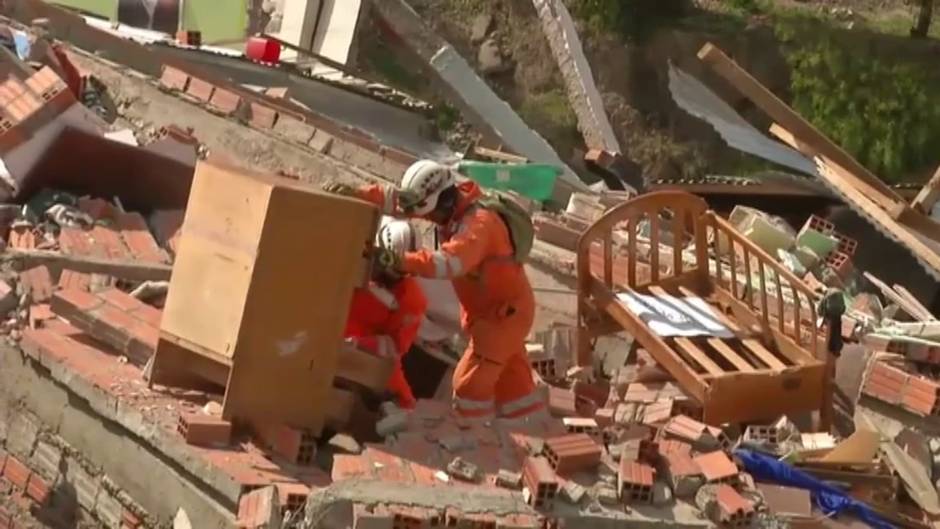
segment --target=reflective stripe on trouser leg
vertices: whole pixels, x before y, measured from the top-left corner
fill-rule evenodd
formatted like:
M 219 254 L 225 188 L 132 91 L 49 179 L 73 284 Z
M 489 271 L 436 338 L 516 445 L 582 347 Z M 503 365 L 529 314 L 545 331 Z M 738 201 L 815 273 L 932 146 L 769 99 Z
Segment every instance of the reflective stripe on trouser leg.
M 503 370 L 503 365 L 483 357 L 476 353 L 476 348 L 482 345 L 479 339 L 471 333 L 471 338 L 468 346 L 454 370 L 453 379 L 453 386 L 454 396 L 453 405 L 459 415 L 468 418 L 484 418 L 491 419 L 495 416 L 494 395 L 495 385 Z M 481 341 L 486 342 L 485 336 Z
M 521 417 L 543 409 L 545 405 L 543 393 L 536 389 L 524 397 L 508 402 L 499 404 L 497 411 L 500 417 L 514 418 Z
M 535 383 L 532 370 L 527 356 L 524 352 L 520 352 L 508 359 L 495 388 L 495 396 L 499 415 L 505 417 L 520 417 L 538 410 L 544 407 L 544 398 Z M 518 348 L 524 350 L 524 344 L 520 344 Z
M 454 408 L 460 416 L 468 418 L 491 419 L 494 415 L 494 404 L 492 400 L 486 401 L 473 400 L 459 397 L 455 397 L 453 401 Z

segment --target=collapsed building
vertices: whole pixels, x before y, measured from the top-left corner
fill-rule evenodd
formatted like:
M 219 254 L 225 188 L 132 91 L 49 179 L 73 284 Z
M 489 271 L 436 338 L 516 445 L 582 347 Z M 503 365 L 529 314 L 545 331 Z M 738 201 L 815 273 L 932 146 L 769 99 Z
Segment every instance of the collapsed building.
M 0 527 L 384 527 L 761 527 L 779 524 L 840 527 L 858 519 L 875 526 L 930 527 L 939 514 L 936 355 L 938 332 L 929 299 L 868 275 L 878 294 L 853 294 L 837 324 L 820 318 L 828 289 L 855 293 L 857 241 L 825 219 L 809 215 L 798 232 L 780 218 L 739 207 L 726 218 L 688 190 L 590 193 L 561 174 L 554 198 L 567 200 L 565 212 L 538 211 L 540 200 L 523 199 L 535 216 L 537 239 L 529 270 L 549 322 L 540 322 L 528 349 L 552 418 L 533 422 L 496 421 L 483 427 L 467 424 L 450 414 L 447 369 L 460 347 L 443 340 L 456 317 L 446 307 L 432 317 L 445 331 L 425 333 L 411 357 L 428 380 L 416 409 L 407 413 L 377 399 L 391 370 L 388 361 L 339 345 L 351 291 L 368 277 L 367 248 L 378 223 L 378 212 L 361 202 L 321 194 L 310 181 L 393 182 L 417 158 L 454 156 L 444 146 L 417 133 L 422 119 L 414 111 L 360 92 L 343 92 L 348 104 L 381 113 L 381 121 L 298 103 L 273 91 L 250 89 L 228 77 L 231 58 L 206 58 L 127 41 L 61 9 L 30 0 L 14 6 L 7 24 L 24 33 L 37 17 L 56 41 L 45 49 L 41 38 L 25 60 L 3 56 L 1 157 L 6 165 L 5 241 L 0 297 L 5 343 L 0 350 Z M 789 132 L 793 150 L 821 161 L 818 174 L 902 245 L 934 273 L 937 255 L 914 227 L 931 233 L 923 210 L 933 191 L 886 216 L 877 197 L 844 184 L 857 169 L 777 107 L 778 136 Z M 590 157 L 601 170 L 622 175 L 603 133 Z M 702 53 L 732 78 L 742 74 L 709 48 Z M 544 147 L 532 138 L 516 143 L 531 152 L 506 155 L 525 161 Z M 843 499 L 841 517 L 818 499 L 820 492 Z M 849 344 L 837 360 L 826 341 L 834 333 Z M 766 458 L 783 460 L 796 480 L 786 481 Z M 401 13 L 386 5 L 379 14 L 388 23 Z M 509 121 L 493 135 L 519 130 Z

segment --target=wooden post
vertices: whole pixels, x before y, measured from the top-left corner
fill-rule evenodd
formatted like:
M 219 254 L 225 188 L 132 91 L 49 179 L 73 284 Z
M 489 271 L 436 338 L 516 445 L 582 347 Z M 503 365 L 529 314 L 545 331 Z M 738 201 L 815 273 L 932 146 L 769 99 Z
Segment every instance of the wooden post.
M 940 167 L 938 167 L 932 178 L 925 184 L 911 204 L 913 208 L 922 212 L 929 216 L 934 206 L 940 198 Z

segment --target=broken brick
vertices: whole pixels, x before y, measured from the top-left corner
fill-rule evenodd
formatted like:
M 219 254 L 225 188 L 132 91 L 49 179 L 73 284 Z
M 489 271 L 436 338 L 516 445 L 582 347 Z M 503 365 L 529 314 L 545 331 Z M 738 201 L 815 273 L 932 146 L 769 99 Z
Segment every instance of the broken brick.
M 713 521 L 725 527 L 740 528 L 751 527 L 755 512 L 753 503 L 740 495 L 734 488 L 724 484 L 719 486 L 717 490 L 714 504 L 714 508 L 710 509 L 710 516 Z
M 121 291 L 113 288 L 92 294 L 74 289 L 68 289 L 57 292 L 50 303 L 53 312 L 67 320 L 82 331 L 120 351 L 136 364 L 141 365 L 145 364 L 155 350 L 159 335 L 159 311 Z
M 3 469 L 3 477 L 8 480 L 18 489 L 25 492 L 32 472 L 27 466 L 18 459 L 12 455 L 7 455 L 6 462 Z
M 569 390 L 552 386 L 548 386 L 548 398 L 549 410 L 554 417 L 574 417 L 578 416 L 575 394 Z
M 278 119 L 278 114 L 274 109 L 256 102 L 252 102 L 250 106 L 251 112 L 251 123 L 257 127 L 266 129 L 270 129 L 274 127 Z
M 206 102 L 210 101 L 211 98 L 216 87 L 210 83 L 201 79 L 194 77 L 190 77 L 188 86 L 185 91 L 188 95 L 192 96 L 201 101 Z
M 357 503 L 353 505 L 353 529 L 395 529 L 394 520 L 394 516 L 384 505 L 369 506 Z
M 724 451 L 720 450 L 705 454 L 694 457 L 694 462 L 709 483 L 729 481 L 738 475 L 739 471 L 737 466 Z
M 475 465 L 459 457 L 455 457 L 447 466 L 447 473 L 453 477 L 469 482 L 476 482 L 479 478 L 479 468 Z
M 684 498 L 692 496 L 704 483 L 704 478 L 699 467 L 688 453 L 674 452 L 667 453 L 662 457 L 664 473 L 667 481 L 672 488 L 676 497 Z
M 116 214 L 116 227 L 120 232 L 121 238 L 135 260 L 156 263 L 165 263 L 169 260 L 157 243 L 149 229 L 143 216 L 135 212 Z
M 130 510 L 125 507 L 123 511 L 121 520 L 122 524 L 121 529 L 139 529 L 143 527 L 143 523 L 139 516 Z
M 331 478 L 333 482 L 337 482 L 345 480 L 363 477 L 364 478 L 373 478 L 375 474 L 372 464 L 364 457 L 360 455 L 354 455 L 336 454 L 333 459 L 333 464 L 331 472 Z
M 550 507 L 554 500 L 559 490 L 559 484 L 557 476 L 548 461 L 542 457 L 530 457 L 525 460 L 523 467 L 523 482 L 529 493 L 529 498 L 528 503 L 537 508 L 546 507 Z
M 58 285 L 59 289 L 76 289 L 86 291 L 90 291 L 91 281 L 91 274 L 83 273 L 68 269 L 63 269 L 60 275 Z
M 241 104 L 242 99 L 239 95 L 231 91 L 220 88 L 216 88 L 213 93 L 209 101 L 209 106 L 227 115 L 235 113 Z
M 101 198 L 81 197 L 78 201 L 78 208 L 83 212 L 89 215 L 95 220 L 113 219 L 118 210 L 112 203 Z
M 622 458 L 620 464 L 617 479 L 617 493 L 621 500 L 625 502 L 630 501 L 635 501 L 643 503 L 651 503 L 653 498 L 653 493 L 654 469 L 648 465 L 624 458 Z
M 33 472 L 29 478 L 25 491 L 27 496 L 41 506 L 44 505 L 49 497 L 51 491 L 49 483 Z
M 501 469 L 496 476 L 495 481 L 495 486 L 513 490 L 517 490 L 521 488 L 522 484 L 522 475 L 519 473 L 508 471 L 510 470 Z
M 281 424 L 255 424 L 255 432 L 266 447 L 276 454 L 292 463 L 304 465 L 312 464 L 316 456 L 316 439 L 310 432 Z
M 282 512 L 295 512 L 302 511 L 311 491 L 310 487 L 303 483 L 295 482 L 280 482 L 274 484 L 277 490 Z
M 178 422 L 177 430 L 189 444 L 200 446 L 228 445 L 231 439 L 231 423 L 216 417 L 200 413 L 185 413 L 180 415 Z
M 49 271 L 46 266 L 41 265 L 22 272 L 19 275 L 20 284 L 23 290 L 23 293 L 27 294 L 34 303 L 40 303 L 48 301 L 52 296 L 55 288 Z
M 546 458 L 556 472 L 560 474 L 567 474 L 595 467 L 600 463 L 602 448 L 592 437 L 585 433 L 567 435 L 546 440 L 544 450 Z
M 190 80 L 190 76 L 182 70 L 168 66 L 164 66 L 162 72 L 160 80 L 160 84 L 168 89 L 175 90 L 182 92 L 186 91 Z

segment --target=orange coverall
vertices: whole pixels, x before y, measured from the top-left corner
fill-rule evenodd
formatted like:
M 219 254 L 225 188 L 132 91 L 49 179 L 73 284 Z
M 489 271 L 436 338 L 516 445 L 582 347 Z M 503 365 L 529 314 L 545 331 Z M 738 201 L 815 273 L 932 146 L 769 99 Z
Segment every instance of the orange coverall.
M 372 282 L 368 287 L 358 289 L 354 292 L 346 327 L 344 337 L 351 340 L 360 349 L 382 356 L 391 356 L 396 362 L 388 384 L 388 389 L 396 395 L 399 406 L 406 410 L 415 406 L 415 398 L 403 372 L 401 359 L 410 349 L 416 337 L 422 320 L 427 308 L 427 301 L 419 284 L 414 278 L 404 277 L 390 290 Z
M 451 279 L 461 305 L 461 323 L 469 338 L 469 344 L 454 372 L 454 407 L 461 416 L 484 419 L 497 413 L 504 417 L 520 417 L 543 408 L 544 403 L 536 390 L 525 346 L 526 340 L 534 321 L 535 305 L 534 295 L 522 265 L 513 260 L 513 248 L 508 228 L 498 214 L 478 206 L 476 202 L 482 193 L 478 185 L 472 181 L 458 184 L 459 198 L 453 218 L 447 225 L 439 227 L 441 245 L 439 250 L 423 250 L 406 253 L 402 264 L 404 272 L 428 278 Z M 386 214 L 398 214 L 396 190 L 379 186 L 369 186 L 360 190 L 359 197 L 380 206 Z

